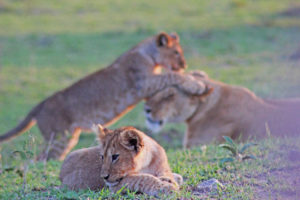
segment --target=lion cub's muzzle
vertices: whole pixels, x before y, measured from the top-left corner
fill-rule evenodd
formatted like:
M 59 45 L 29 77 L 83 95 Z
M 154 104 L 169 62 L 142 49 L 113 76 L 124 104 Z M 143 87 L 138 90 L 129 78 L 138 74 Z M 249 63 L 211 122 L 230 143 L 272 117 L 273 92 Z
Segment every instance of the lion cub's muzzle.
M 146 116 L 146 124 L 147 128 L 151 130 L 154 133 L 158 133 L 161 129 L 163 127 L 164 121 L 162 120 L 155 120 L 150 117 L 151 116 Z
M 112 181 L 108 179 L 109 175 L 108 177 L 104 177 L 104 181 L 105 183 L 108 187 L 112 187 L 118 185 L 123 179 L 123 177 L 119 178 L 114 181 Z
M 151 112 L 153 110 L 147 106 L 145 106 L 144 110 L 146 118 L 146 124 L 147 128 L 151 130 L 154 133 L 158 133 L 160 131 L 164 124 L 164 120 L 157 120 L 153 119 Z
M 187 67 L 186 63 L 183 61 L 181 62 L 180 62 L 179 66 L 176 66 L 172 65 L 171 67 L 172 71 L 183 72 Z

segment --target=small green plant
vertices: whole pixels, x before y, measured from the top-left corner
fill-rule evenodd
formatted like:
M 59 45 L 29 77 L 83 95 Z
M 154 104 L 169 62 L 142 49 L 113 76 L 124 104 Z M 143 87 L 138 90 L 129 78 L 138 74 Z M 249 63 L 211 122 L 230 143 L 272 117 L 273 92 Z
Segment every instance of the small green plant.
M 227 136 L 223 136 L 224 140 L 225 138 L 226 143 L 222 144 L 219 145 L 219 147 L 223 148 L 229 151 L 230 151 L 231 155 L 230 157 L 225 157 L 221 159 L 220 160 L 220 164 L 222 165 L 228 162 L 233 162 L 236 160 L 240 162 L 241 162 L 248 159 L 256 159 L 256 157 L 254 155 L 250 154 L 245 154 L 246 151 L 249 147 L 257 145 L 256 143 L 247 143 L 240 148 L 239 147 L 231 138 Z
M 17 155 L 19 155 L 20 161 L 23 164 L 13 166 L 13 168 L 20 177 L 23 177 L 23 190 L 24 192 L 27 188 L 27 184 L 26 175 L 28 171 L 29 165 L 33 162 L 34 152 L 33 148 L 34 146 L 35 140 L 34 135 L 33 137 L 30 133 L 28 140 L 25 140 L 23 143 L 22 149 L 20 150 L 16 150 L 12 152 L 11 151 L 11 155 L 17 158 Z

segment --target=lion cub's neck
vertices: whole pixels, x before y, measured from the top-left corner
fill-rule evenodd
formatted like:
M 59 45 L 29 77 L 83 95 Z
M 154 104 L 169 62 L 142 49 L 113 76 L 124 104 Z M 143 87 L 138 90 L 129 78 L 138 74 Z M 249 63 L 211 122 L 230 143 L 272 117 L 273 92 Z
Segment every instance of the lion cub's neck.
M 172 173 L 168 163 L 167 157 L 165 152 L 163 148 L 151 138 L 145 135 L 143 137 L 144 144 L 144 148 L 140 153 L 137 159 L 140 159 L 139 164 L 140 165 L 136 167 L 136 172 L 141 173 L 147 173 L 151 174 L 155 176 L 168 176 Z
M 272 106 L 266 106 L 263 100 L 247 89 L 242 87 L 228 85 L 223 83 L 211 80 L 207 80 L 207 83 L 213 87 L 214 91 L 203 101 L 205 102 L 199 100 L 198 108 L 193 117 L 187 121 L 189 138 L 196 138 L 195 141 L 197 140 L 199 134 L 203 132 L 200 143 L 205 143 L 205 141 L 209 141 L 213 138 L 218 141 L 222 140 L 223 135 L 234 137 L 247 130 L 252 130 L 251 122 L 256 121 L 263 117 L 264 115 L 272 110 Z

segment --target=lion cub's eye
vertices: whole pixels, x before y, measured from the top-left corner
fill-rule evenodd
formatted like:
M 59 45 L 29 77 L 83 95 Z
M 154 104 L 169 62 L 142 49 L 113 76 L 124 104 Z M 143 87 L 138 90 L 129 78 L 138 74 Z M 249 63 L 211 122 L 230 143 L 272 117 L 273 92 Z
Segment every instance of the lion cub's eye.
M 119 156 L 119 154 L 115 154 L 113 155 L 112 156 L 112 160 L 113 162 L 117 160 Z
M 104 158 L 104 156 L 102 155 L 100 155 L 101 160 L 105 159 Z

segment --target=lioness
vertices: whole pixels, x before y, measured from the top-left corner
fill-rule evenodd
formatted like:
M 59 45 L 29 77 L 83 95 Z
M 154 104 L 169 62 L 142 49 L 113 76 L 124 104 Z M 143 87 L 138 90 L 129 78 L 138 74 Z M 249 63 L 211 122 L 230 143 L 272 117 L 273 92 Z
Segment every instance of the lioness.
M 60 174 L 60 178 L 62 185 L 74 190 L 83 189 L 87 189 L 98 190 L 107 185 L 111 191 L 115 192 L 120 190 L 123 186 L 132 191 L 142 192 L 151 195 L 157 195 L 161 192 L 168 193 L 179 188 L 179 186 L 182 182 L 182 177 L 177 174 L 173 174 L 170 169 L 165 151 L 159 144 L 142 132 L 132 127 L 125 127 L 114 130 L 110 130 L 103 128 L 99 125 L 96 129 L 99 139 L 100 146 L 75 151 L 69 154 L 63 163 Z
M 183 75 L 172 71 L 178 71 L 186 67 L 183 52 L 179 43 L 179 37 L 174 34 L 169 35 L 165 33 L 164 32 L 147 39 L 122 55 L 108 67 L 98 71 L 80 80 L 69 87 L 54 94 L 43 101 L 33 108 L 20 124 L 0 137 L 0 142 L 9 139 L 22 133 L 30 129 L 36 122 L 47 144 L 43 152 L 39 157 L 41 159 L 57 158 L 62 161 L 69 151 L 77 144 L 79 136 L 82 130 L 86 131 L 90 131 L 92 124 L 97 123 L 107 125 L 112 123 L 131 109 L 141 100 L 168 86 L 175 85 L 179 88 L 191 94 L 202 94 L 204 86 L 198 83 L 189 77 Z M 164 74 L 155 74 L 155 68 L 160 65 L 170 71 Z
M 147 123 L 150 129 L 156 131 L 160 128 L 167 122 L 186 122 L 187 126 L 184 142 L 184 148 L 207 143 L 215 140 L 219 143 L 224 135 L 236 138 L 240 136 L 244 139 L 251 137 L 259 138 L 265 136 L 268 131 L 273 135 L 280 136 L 300 134 L 300 99 L 272 100 L 263 99 L 257 96 L 246 88 L 230 85 L 210 79 L 204 72 L 193 72 L 193 76 L 206 85 L 208 89 L 207 92 L 200 96 L 187 94 L 172 87 L 167 88 L 157 93 L 145 103 L 145 114 L 147 118 Z

